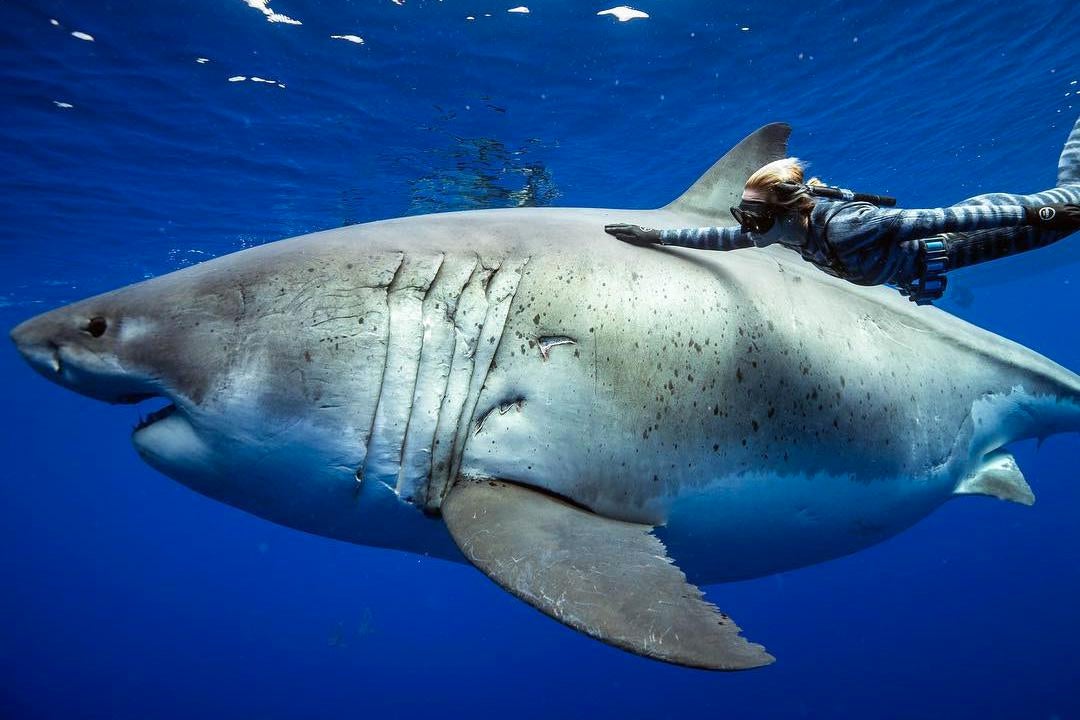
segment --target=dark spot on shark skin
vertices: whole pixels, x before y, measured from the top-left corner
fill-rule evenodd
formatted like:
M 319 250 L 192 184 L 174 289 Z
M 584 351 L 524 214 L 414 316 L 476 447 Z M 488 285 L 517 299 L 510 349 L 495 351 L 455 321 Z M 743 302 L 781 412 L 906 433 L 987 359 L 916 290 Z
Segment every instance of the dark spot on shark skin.
M 536 314 L 533 319 L 533 321 L 535 325 L 539 325 L 540 321 L 540 315 Z
M 304 353 L 304 357 L 305 361 L 309 363 L 312 362 L 312 358 L 310 352 L 310 351 L 305 350 Z

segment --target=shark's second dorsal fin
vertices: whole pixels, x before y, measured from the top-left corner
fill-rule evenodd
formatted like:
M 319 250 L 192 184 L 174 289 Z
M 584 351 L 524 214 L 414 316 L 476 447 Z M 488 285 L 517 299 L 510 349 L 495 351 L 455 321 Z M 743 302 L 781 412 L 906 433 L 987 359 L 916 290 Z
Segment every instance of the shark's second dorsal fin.
M 739 203 L 745 181 L 755 170 L 768 163 L 787 156 L 787 143 L 791 130 L 790 126 L 784 123 L 773 123 L 760 128 L 742 140 L 719 160 L 686 191 L 662 209 L 690 216 L 704 224 L 713 225 L 734 224 L 728 208 Z

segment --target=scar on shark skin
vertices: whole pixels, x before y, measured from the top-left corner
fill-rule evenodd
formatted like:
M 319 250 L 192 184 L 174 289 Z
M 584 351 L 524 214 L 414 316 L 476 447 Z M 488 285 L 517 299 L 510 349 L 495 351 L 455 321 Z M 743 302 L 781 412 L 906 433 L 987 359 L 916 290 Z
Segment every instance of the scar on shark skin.
M 548 361 L 550 350 L 554 347 L 561 345 L 576 344 L 576 340 L 566 336 L 544 336 L 537 339 L 539 350 L 543 361 Z
M 498 411 L 499 415 L 504 415 L 512 409 L 516 409 L 520 412 L 523 408 L 526 401 L 524 397 L 518 397 L 518 398 L 500 403 L 492 407 L 480 416 L 474 424 L 474 437 L 480 433 L 488 419 L 494 412 Z

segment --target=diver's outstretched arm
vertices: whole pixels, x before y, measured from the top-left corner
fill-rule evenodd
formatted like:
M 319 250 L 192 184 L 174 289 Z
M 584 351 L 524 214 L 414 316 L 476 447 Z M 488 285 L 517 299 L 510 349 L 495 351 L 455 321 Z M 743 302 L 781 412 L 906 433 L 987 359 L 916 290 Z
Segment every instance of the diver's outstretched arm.
M 710 250 L 732 250 L 753 247 L 753 243 L 748 234 L 742 232 L 740 226 L 719 227 L 715 226 L 709 227 L 658 230 L 627 224 L 610 224 L 605 226 L 605 231 L 622 241 L 639 246 L 654 244 L 667 245 Z

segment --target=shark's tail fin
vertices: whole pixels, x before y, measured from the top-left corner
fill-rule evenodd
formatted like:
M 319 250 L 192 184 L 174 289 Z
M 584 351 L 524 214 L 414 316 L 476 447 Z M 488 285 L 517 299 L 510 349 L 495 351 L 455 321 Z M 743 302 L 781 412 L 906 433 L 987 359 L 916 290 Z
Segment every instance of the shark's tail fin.
M 1035 438 L 1041 441 L 1049 436 L 1063 433 L 1080 432 L 1080 377 L 1040 357 L 1045 365 L 1037 375 L 1029 373 L 1008 391 L 989 395 L 975 402 L 971 409 L 972 434 L 965 465 L 969 472 L 960 479 L 954 491 L 955 495 L 987 495 L 1027 505 L 1034 504 L 1035 497 L 1023 474 L 1006 446 L 1016 441 Z
M 1032 352 L 1023 361 L 1011 363 L 1011 388 L 1006 391 L 989 395 L 974 403 L 971 416 L 974 432 L 971 449 L 973 455 L 982 455 L 999 449 L 1008 443 L 1028 439 L 1044 439 L 1055 434 L 1080 432 L 1080 376 L 1040 355 Z
M 977 428 L 983 420 L 991 430 L 983 435 L 979 444 L 983 451 L 996 449 L 1010 442 L 1027 439 L 1042 439 L 1061 433 L 1080 432 L 1080 395 L 1065 396 L 1030 392 L 1019 386 L 1007 393 L 989 396 L 975 405 L 973 415 Z
M 1078 118 L 1065 144 L 1058 163 L 1058 169 L 1057 184 L 1060 185 L 1080 183 L 1080 118 Z

